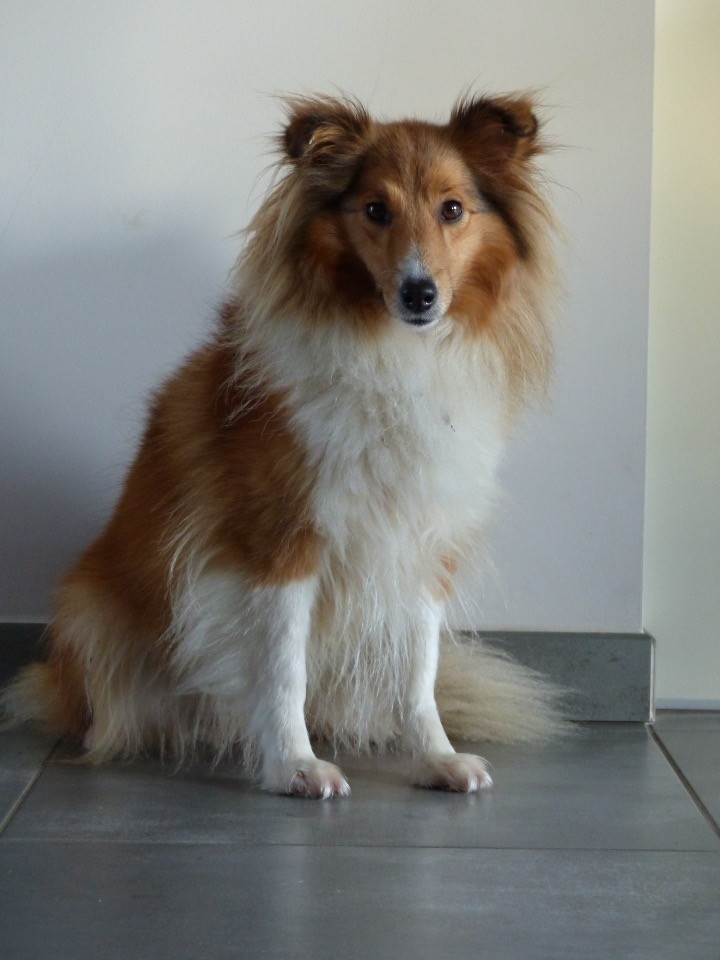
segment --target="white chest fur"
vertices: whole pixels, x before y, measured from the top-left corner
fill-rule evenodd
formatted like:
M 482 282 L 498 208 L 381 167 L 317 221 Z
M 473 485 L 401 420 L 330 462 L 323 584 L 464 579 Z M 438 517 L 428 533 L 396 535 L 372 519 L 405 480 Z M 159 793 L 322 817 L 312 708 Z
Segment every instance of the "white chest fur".
M 338 557 L 360 550 L 363 543 L 374 556 L 379 551 L 404 557 L 411 567 L 429 553 L 463 551 L 485 518 L 494 496 L 494 477 L 503 447 L 502 408 L 480 353 L 440 338 L 397 330 L 395 337 L 365 353 L 354 352 L 327 375 L 320 355 L 312 377 L 296 384 L 293 392 L 294 424 L 318 473 L 312 507 L 314 521 Z

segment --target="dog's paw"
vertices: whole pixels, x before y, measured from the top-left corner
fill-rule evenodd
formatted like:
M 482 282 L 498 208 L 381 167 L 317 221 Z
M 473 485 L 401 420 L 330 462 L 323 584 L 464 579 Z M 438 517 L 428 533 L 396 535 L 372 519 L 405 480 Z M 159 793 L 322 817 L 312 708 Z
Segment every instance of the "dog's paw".
M 316 799 L 327 799 L 337 796 L 344 797 L 350 795 L 350 787 L 341 770 L 333 764 L 314 758 L 307 758 L 288 765 L 282 774 L 263 777 L 262 786 L 264 790 L 300 797 Z
M 492 780 L 488 772 L 486 763 L 481 757 L 469 754 L 451 754 L 429 755 L 424 758 L 415 775 L 415 785 L 436 789 L 469 793 L 489 789 L 492 785 Z

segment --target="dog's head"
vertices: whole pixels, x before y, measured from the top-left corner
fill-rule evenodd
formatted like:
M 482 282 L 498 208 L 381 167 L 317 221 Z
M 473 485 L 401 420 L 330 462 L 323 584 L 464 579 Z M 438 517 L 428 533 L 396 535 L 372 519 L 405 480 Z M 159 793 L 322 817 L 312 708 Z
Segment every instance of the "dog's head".
M 459 101 L 445 125 L 409 120 L 387 123 L 375 122 L 359 104 L 347 99 L 295 99 L 288 103 L 288 121 L 280 141 L 286 162 L 291 167 L 292 203 L 303 207 L 293 247 L 298 266 L 338 303 L 368 321 L 387 323 L 388 316 L 417 329 L 428 329 L 447 319 L 474 326 L 484 321 L 517 262 L 533 257 L 533 225 L 525 213 L 534 196 L 531 180 L 531 158 L 539 151 L 538 124 L 528 97 L 474 97 Z

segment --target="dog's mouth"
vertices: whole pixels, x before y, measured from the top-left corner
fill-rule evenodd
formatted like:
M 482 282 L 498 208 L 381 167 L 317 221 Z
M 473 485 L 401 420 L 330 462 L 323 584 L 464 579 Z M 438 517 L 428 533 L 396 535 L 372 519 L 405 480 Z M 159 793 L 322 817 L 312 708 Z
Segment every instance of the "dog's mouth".
M 427 328 L 436 325 L 440 317 L 426 314 L 415 315 L 411 314 L 403 314 L 400 319 L 405 323 L 413 327 L 420 328 Z

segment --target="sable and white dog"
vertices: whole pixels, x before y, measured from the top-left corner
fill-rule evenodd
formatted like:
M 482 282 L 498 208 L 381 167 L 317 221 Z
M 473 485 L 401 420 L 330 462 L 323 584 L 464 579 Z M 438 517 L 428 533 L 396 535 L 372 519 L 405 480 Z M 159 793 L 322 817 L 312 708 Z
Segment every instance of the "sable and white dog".
M 458 563 L 475 549 L 496 495 L 495 475 L 509 429 L 527 397 L 542 393 L 548 370 L 549 214 L 537 187 L 538 124 L 528 97 L 464 98 L 444 125 L 408 120 L 381 124 L 351 99 L 292 98 L 280 144 L 279 178 L 254 218 L 214 335 L 183 364 L 155 395 L 145 433 L 113 516 L 62 582 L 48 636 L 49 660 L 29 667 L 3 695 L 5 712 L 19 719 L 39 720 L 82 739 L 91 761 L 155 751 L 185 759 L 208 747 L 218 759 L 239 752 L 267 790 L 312 797 L 346 795 L 350 788 L 339 768 L 314 756 L 310 734 L 357 749 L 394 743 L 411 752 L 416 784 L 470 792 L 491 784 L 483 759 L 454 751 L 447 734 L 462 738 L 542 738 L 556 723 L 543 682 L 501 656 L 443 636 L 444 608 Z

